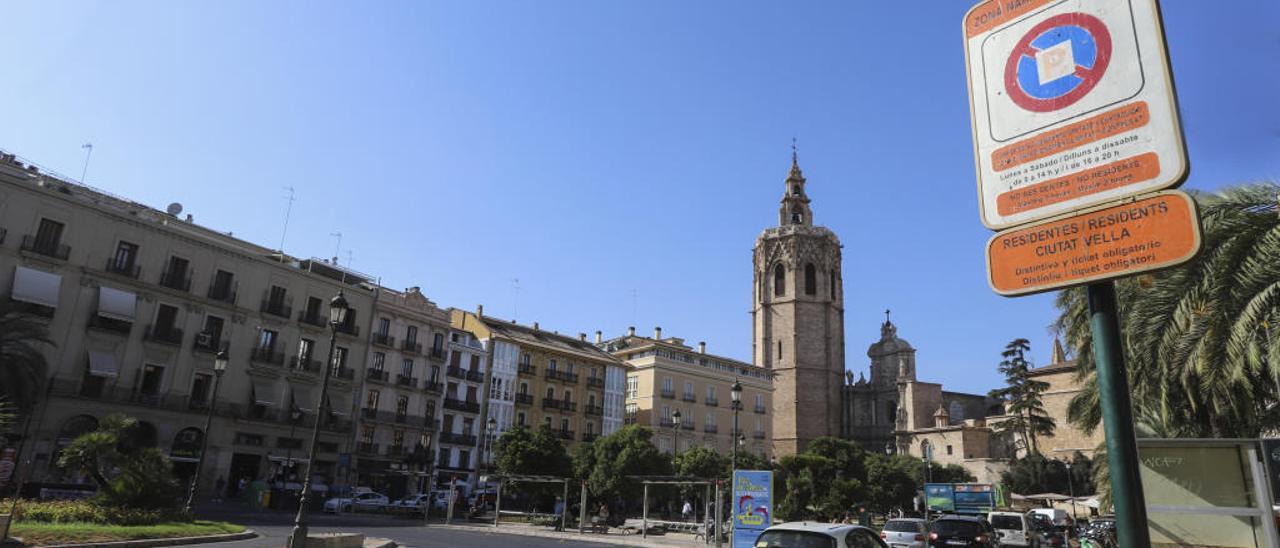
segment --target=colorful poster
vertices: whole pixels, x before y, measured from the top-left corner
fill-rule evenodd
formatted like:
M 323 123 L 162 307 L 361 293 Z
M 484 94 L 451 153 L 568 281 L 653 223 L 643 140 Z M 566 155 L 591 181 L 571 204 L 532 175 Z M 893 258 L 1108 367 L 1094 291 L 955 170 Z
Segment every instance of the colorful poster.
M 753 548 L 758 537 L 772 524 L 773 507 L 772 500 L 772 481 L 773 475 L 771 471 L 735 470 L 734 474 L 731 504 L 732 508 L 733 548 Z
M 926 484 L 925 489 L 925 494 L 927 503 L 927 507 L 930 512 L 955 512 L 955 504 L 954 489 L 952 484 Z

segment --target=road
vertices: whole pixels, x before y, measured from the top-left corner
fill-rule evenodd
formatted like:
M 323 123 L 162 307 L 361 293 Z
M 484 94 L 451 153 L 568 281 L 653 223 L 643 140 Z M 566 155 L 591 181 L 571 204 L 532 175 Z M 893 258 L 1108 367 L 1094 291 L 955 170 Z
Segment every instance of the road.
M 613 547 L 617 545 L 543 538 L 495 533 L 479 525 L 475 531 L 448 530 L 436 527 L 424 526 L 416 520 L 377 515 L 358 515 L 344 514 L 336 516 L 316 512 L 310 515 L 311 533 L 358 532 L 370 537 L 388 538 L 403 546 L 418 548 L 428 547 L 507 548 L 516 546 L 537 548 L 571 546 L 596 547 Z M 260 536 L 251 540 L 201 545 L 222 548 L 283 548 L 292 529 L 293 514 L 269 511 L 245 510 L 235 506 L 225 505 L 217 507 L 200 509 L 198 513 L 201 519 L 214 519 L 241 524 L 256 531 Z

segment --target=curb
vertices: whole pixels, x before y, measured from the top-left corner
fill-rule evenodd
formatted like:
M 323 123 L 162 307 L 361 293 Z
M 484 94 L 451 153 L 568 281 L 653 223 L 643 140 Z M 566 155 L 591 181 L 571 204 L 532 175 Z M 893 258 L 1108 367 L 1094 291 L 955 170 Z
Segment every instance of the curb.
M 430 526 L 430 528 L 483 533 L 501 535 L 509 535 L 540 538 L 555 539 L 571 542 L 575 541 L 610 544 L 626 546 L 661 547 L 690 547 L 709 546 L 700 541 L 689 539 L 666 538 L 662 540 L 644 539 L 640 534 L 630 535 L 612 535 L 563 533 L 523 530 L 517 527 L 507 527 L 493 528 L 492 526 L 482 527 L 463 525 L 441 524 Z
M 363 548 L 396 548 L 399 546 L 394 540 L 379 538 L 367 538 Z
M 252 539 L 258 537 L 257 533 L 249 528 L 240 533 L 234 533 L 188 537 L 176 537 L 152 539 L 145 539 L 79 544 L 46 545 L 42 548 L 143 548 L 223 542 Z M 385 548 L 394 548 L 394 546 Z

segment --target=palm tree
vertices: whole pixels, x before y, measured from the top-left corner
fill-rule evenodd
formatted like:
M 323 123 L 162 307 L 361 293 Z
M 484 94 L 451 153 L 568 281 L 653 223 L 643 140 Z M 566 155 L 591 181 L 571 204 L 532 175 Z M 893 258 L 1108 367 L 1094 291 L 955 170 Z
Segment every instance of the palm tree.
M 21 303 L 9 302 L 0 303 L 0 396 L 11 402 L 16 412 L 21 413 L 30 410 L 42 394 L 47 370 L 47 363 L 41 347 L 53 344 L 47 335 L 46 323 L 23 311 Z
M 1201 437 L 1256 437 L 1264 430 L 1280 426 L 1280 222 L 1276 203 L 1280 185 L 1268 183 L 1236 187 L 1196 196 L 1202 210 L 1204 249 L 1194 261 L 1173 269 L 1119 280 L 1116 285 L 1123 344 L 1136 416 L 1145 417 L 1160 430 Z M 1054 326 L 1075 349 L 1085 389 L 1071 402 L 1070 419 L 1089 431 L 1101 423 L 1085 288 L 1073 288 L 1060 292 L 1056 303 L 1062 313 Z
M 1006 378 L 1007 387 L 992 390 L 989 395 L 1005 402 L 1009 418 L 993 425 L 993 431 L 1002 434 L 1016 434 L 1021 437 L 1027 448 L 1029 453 L 1038 454 L 1037 435 L 1052 435 L 1056 425 L 1045 409 L 1041 395 L 1049 387 L 1048 383 L 1031 379 L 1028 375 L 1030 364 L 1024 355 L 1031 349 L 1028 339 L 1020 338 L 1010 342 L 1002 353 L 1003 360 L 998 369 Z

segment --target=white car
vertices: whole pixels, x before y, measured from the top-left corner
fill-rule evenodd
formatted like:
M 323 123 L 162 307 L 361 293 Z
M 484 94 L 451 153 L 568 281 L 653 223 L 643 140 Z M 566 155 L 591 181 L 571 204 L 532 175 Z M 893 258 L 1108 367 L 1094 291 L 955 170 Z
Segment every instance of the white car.
M 754 548 L 888 548 L 875 531 L 869 528 L 855 525 L 812 522 L 789 522 L 772 526 L 764 531 L 757 539 Z
M 360 511 L 370 512 L 383 510 L 389 505 L 389 499 L 384 495 L 373 492 L 361 492 L 350 498 L 333 498 L 325 502 L 323 510 L 329 513 Z
M 1038 548 L 1036 531 L 1029 514 L 1025 515 L 1017 512 L 990 512 L 987 516 L 987 520 L 995 531 L 1001 546 L 1022 546 Z
M 880 535 L 881 539 L 892 548 L 922 548 L 926 547 L 927 527 L 925 520 L 917 518 L 895 518 L 887 521 Z
M 391 504 L 387 509 L 392 512 L 408 514 L 412 513 L 421 514 L 426 507 L 430 504 L 431 495 L 423 493 L 419 493 L 405 496 Z

